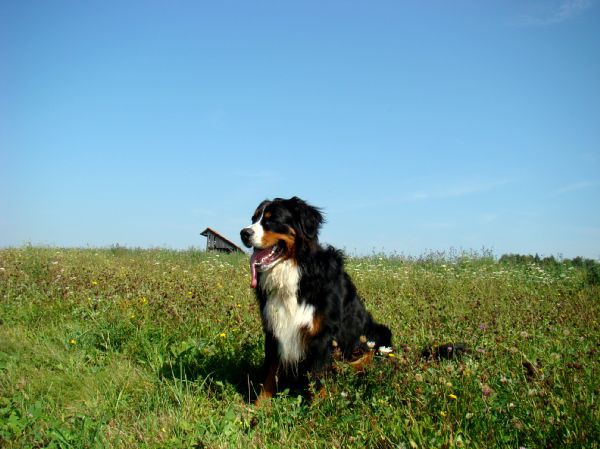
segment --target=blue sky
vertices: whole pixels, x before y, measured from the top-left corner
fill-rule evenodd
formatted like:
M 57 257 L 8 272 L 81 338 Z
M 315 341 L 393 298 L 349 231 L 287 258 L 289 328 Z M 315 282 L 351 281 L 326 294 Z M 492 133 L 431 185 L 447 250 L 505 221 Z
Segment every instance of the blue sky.
M 600 257 L 600 2 L 592 0 L 466 1 L 381 1 L 133 2 L 127 1 L 77 2 L 2 1 L 0 15 L 0 246 L 18 246 L 26 243 L 66 246 L 126 246 L 184 248 L 206 244 L 199 234 L 208 225 L 239 242 L 239 229 L 247 224 L 256 205 L 265 198 L 299 196 L 324 209 L 327 220 L 321 239 L 356 255 L 382 251 L 413 255 L 450 248 L 550 255 Z

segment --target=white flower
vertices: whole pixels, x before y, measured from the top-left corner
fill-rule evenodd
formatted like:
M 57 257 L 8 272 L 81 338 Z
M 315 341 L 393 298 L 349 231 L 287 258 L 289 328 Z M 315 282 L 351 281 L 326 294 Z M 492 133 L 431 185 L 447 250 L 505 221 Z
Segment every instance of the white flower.
M 381 346 L 379 348 L 379 352 L 383 354 L 388 354 L 394 351 L 393 350 L 391 347 Z
M 367 345 L 369 349 L 373 349 L 375 347 L 376 343 L 373 341 L 369 341 L 368 340 Z

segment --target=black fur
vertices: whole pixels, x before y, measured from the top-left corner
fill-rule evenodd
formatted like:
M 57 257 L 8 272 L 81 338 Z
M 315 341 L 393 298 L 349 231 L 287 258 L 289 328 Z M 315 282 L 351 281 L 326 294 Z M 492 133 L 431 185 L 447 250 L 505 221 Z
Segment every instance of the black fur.
M 269 293 L 258 287 L 255 292 L 260 305 L 265 335 L 265 371 L 275 370 L 280 381 L 284 375 L 289 380 L 301 380 L 321 374 L 332 366 L 333 352 L 337 347 L 345 359 L 351 359 L 354 351 L 364 346 L 364 340 L 373 341 L 376 346 L 391 346 L 392 335 L 388 327 L 375 322 L 364 306 L 351 279 L 344 269 L 344 258 L 342 252 L 330 246 L 322 247 L 318 241 L 318 231 L 324 220 L 321 211 L 296 197 L 289 199 L 279 198 L 261 203 L 253 216 L 253 223 L 262 217 L 261 225 L 264 231 L 293 236 L 293 247 L 286 247 L 288 256 L 294 258 L 300 272 L 300 276 L 297 300 L 300 304 L 307 303 L 315 307 L 315 317 L 319 317 L 319 329 L 316 335 L 310 335 L 305 338 L 305 355 L 294 372 L 282 372 L 278 351 L 278 343 L 274 335 L 270 332 L 263 313 Z M 242 239 L 247 246 L 251 246 L 243 230 Z M 266 273 L 258 273 L 259 280 Z M 286 245 L 283 240 L 277 244 Z
M 438 360 L 447 359 L 452 359 L 460 356 L 471 351 L 464 343 L 447 343 L 442 345 L 434 346 L 429 346 L 424 348 L 421 353 L 422 358 L 427 359 L 434 359 Z

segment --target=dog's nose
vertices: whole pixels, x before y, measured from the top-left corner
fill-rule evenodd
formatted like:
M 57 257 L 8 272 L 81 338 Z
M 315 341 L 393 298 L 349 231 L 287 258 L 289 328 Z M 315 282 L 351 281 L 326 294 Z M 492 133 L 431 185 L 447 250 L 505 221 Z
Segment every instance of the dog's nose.
M 248 247 L 252 246 L 250 242 L 250 239 L 254 233 L 254 231 L 250 228 L 243 228 L 240 233 L 241 239 L 244 244 Z

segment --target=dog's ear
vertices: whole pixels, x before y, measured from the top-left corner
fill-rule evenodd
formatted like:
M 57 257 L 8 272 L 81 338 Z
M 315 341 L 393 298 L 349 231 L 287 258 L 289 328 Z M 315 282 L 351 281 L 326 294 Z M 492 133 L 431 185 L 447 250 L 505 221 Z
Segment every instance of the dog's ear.
M 263 200 L 256 209 L 252 217 L 252 221 L 253 223 L 260 218 L 264 210 L 271 202 L 270 200 Z
M 297 197 L 293 197 L 289 201 L 294 212 L 294 218 L 297 224 L 298 229 L 304 236 L 307 240 L 317 240 L 317 238 L 320 226 L 324 223 L 324 218 L 320 209 L 310 205 L 303 200 Z

